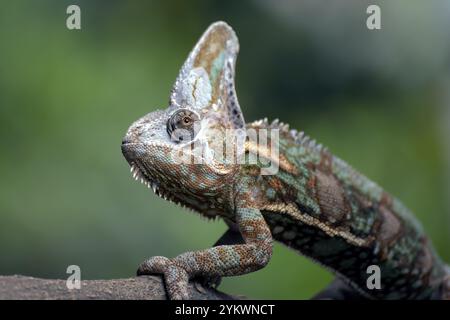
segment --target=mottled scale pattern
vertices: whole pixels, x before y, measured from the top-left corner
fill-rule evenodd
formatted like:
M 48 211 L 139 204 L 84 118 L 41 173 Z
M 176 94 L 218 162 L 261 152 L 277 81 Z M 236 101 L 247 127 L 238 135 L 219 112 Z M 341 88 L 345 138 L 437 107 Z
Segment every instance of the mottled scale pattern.
M 336 273 L 365 296 L 372 298 L 397 299 L 423 299 L 431 297 L 439 289 L 446 274 L 444 266 L 418 222 L 407 208 L 377 185 L 322 147 L 305 135 L 287 131 L 285 125 L 276 121 L 275 125 L 282 131 L 281 153 L 287 155 L 287 159 L 300 168 L 302 173 L 296 176 L 281 170 L 277 176 L 253 180 L 259 184 L 258 189 L 266 190 L 279 186 L 273 196 L 257 199 L 265 205 L 260 207 L 263 213 L 275 239 L 307 256 Z M 366 285 L 368 275 L 366 271 L 369 265 L 376 265 L 380 267 L 382 276 L 382 290 L 369 290 Z M 248 125 L 254 128 L 273 128 L 275 124 L 264 121 L 258 121 Z M 305 224 L 302 214 L 318 219 Z M 331 233 L 339 229 L 348 239 Z M 291 203 L 296 205 L 293 209 L 279 204 Z M 361 240 L 361 244 L 352 243 L 352 239 Z M 246 183 L 252 184 L 247 178 Z

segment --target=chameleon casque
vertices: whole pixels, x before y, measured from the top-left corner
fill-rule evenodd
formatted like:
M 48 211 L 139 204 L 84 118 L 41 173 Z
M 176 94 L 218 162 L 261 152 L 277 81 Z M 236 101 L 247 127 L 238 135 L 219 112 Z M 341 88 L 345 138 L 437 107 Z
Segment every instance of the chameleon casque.
M 202 251 L 187 252 L 172 258 L 155 256 L 139 265 L 138 274 L 163 274 L 169 299 L 189 299 L 187 284 L 189 279 L 198 278 L 211 285 L 218 284 L 220 277 L 246 274 L 264 267 L 271 258 L 274 239 L 317 262 L 337 275 L 337 280 L 319 296 L 333 299 L 346 298 L 391 299 L 449 299 L 450 284 L 448 267 L 440 260 L 420 225 L 406 207 L 374 183 L 305 135 L 276 120 L 270 123 L 266 119 L 246 124 L 239 105 L 234 86 L 235 63 L 239 48 L 238 40 L 232 28 L 223 22 L 215 22 L 207 29 L 184 63 L 171 92 L 168 108 L 145 115 L 130 126 L 122 142 L 122 152 L 129 164 L 134 177 L 153 189 L 157 195 L 195 211 L 208 218 L 222 218 L 230 228 L 213 247 Z M 279 133 L 279 157 L 272 159 L 267 146 L 246 140 L 243 146 L 245 156 L 255 153 L 278 164 L 279 171 L 272 175 L 261 175 L 262 163 L 238 163 L 212 160 L 201 163 L 180 163 L 175 161 L 173 151 L 179 149 L 192 150 L 193 140 L 207 153 L 220 133 L 229 130 L 277 129 Z M 379 266 L 381 273 L 381 289 L 367 289 L 367 268 L 371 265 Z M 172 133 L 181 128 L 187 135 L 177 136 Z

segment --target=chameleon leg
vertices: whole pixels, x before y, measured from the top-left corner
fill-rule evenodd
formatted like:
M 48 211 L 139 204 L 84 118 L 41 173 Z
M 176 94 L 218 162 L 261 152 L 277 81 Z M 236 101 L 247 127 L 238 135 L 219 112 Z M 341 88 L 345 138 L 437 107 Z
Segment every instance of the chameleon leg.
M 240 244 L 244 244 L 245 242 L 241 234 L 237 228 L 230 227 L 216 242 L 213 246 L 214 247 L 225 245 Z M 202 286 L 210 288 L 218 288 L 221 282 L 221 277 L 219 276 L 202 275 L 195 277 L 194 281 L 201 284 Z
M 163 257 L 153 257 L 141 264 L 138 270 L 138 275 L 147 274 L 163 273 L 169 298 L 174 299 L 188 299 L 188 280 L 193 277 L 198 276 L 216 277 L 241 275 L 255 271 L 265 266 L 271 258 L 273 241 L 270 230 L 259 210 L 250 208 L 242 208 L 236 210 L 236 222 L 243 239 L 246 242 L 242 244 L 226 245 L 220 245 L 203 251 L 187 252 L 171 259 Z

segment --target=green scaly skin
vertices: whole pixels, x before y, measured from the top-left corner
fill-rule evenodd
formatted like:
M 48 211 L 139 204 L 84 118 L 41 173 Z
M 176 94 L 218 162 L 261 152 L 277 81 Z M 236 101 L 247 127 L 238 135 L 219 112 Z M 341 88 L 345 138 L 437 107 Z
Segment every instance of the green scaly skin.
M 448 298 L 450 290 L 449 275 L 420 226 L 409 211 L 396 199 L 306 136 L 277 121 L 270 123 L 264 119 L 246 125 L 234 90 L 234 68 L 239 47 L 237 37 L 231 28 L 223 22 L 216 22 L 209 27 L 196 45 L 183 66 L 173 88 L 167 110 L 151 112 L 131 125 L 122 143 L 122 152 L 131 166 L 132 175 L 154 190 L 156 194 L 195 211 L 208 218 L 221 218 L 231 227 L 214 247 L 206 250 L 184 253 L 174 258 L 153 257 L 140 265 L 138 274 L 163 274 L 170 299 L 188 299 L 187 282 L 193 278 L 200 278 L 210 284 L 217 284 L 222 276 L 233 276 L 252 272 L 264 267 L 271 260 L 273 239 L 282 243 L 319 263 L 336 274 L 340 280 L 319 296 L 323 298 L 343 298 L 342 291 L 350 298 L 393 299 L 417 299 Z M 173 151 L 182 149 L 189 152 L 193 141 L 198 142 L 202 151 L 209 151 L 219 134 L 231 129 L 270 130 L 279 131 L 279 156 L 275 159 L 264 146 L 246 141 L 244 155 L 258 154 L 278 163 L 280 169 L 274 174 L 262 175 L 263 164 L 250 162 L 238 163 L 211 161 L 200 164 L 177 162 Z M 372 265 L 379 266 L 381 274 L 381 289 L 368 289 L 368 267 Z M 189 134 L 182 139 L 173 137 L 177 129 L 185 129 Z

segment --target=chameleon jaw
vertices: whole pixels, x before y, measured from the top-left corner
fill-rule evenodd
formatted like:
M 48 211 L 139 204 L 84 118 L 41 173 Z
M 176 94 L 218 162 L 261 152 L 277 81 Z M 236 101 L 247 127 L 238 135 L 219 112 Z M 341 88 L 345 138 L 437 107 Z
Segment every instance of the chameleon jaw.
M 157 184 L 153 182 L 152 182 L 143 175 L 141 171 L 138 167 L 138 166 L 133 163 L 132 165 L 131 163 L 130 171 L 133 177 L 136 181 L 140 182 L 150 188 L 156 193 L 156 192 L 158 189 Z
M 158 196 L 166 200 L 177 203 L 178 205 L 178 202 L 174 200 L 174 199 L 170 193 L 166 191 L 161 188 L 159 183 L 148 178 L 135 163 L 131 163 L 130 171 L 133 177 L 136 181 L 140 182 L 150 189 Z
M 152 180 L 147 176 L 149 175 L 144 174 L 137 164 L 133 163 L 130 163 L 130 171 L 133 177 L 136 181 L 140 182 L 146 186 L 154 192 L 158 197 L 176 204 L 180 206 L 184 209 L 194 212 L 198 214 L 202 217 L 208 220 L 213 220 L 217 217 L 205 214 L 200 210 L 194 206 L 186 202 L 184 202 L 177 197 L 176 197 L 169 191 L 161 187 L 160 183 Z
M 159 197 L 188 209 L 192 210 L 194 209 L 185 205 L 181 202 L 176 199 L 170 192 L 162 188 L 159 183 L 148 178 L 148 176 L 142 172 L 138 165 L 131 163 L 130 171 L 133 177 L 136 181 L 140 182 L 146 186 L 150 189 Z

